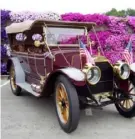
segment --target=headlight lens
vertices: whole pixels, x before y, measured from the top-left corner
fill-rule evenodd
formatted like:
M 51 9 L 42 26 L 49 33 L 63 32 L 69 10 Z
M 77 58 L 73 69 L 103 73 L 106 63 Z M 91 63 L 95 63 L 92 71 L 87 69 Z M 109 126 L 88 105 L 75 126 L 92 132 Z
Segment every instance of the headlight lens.
M 87 80 L 90 84 L 95 85 L 98 81 L 99 83 L 99 81 L 101 77 L 101 72 L 99 68 L 95 66 L 93 67 L 92 67 L 88 70 L 87 75 Z
M 124 79 L 128 79 L 130 74 L 130 68 L 127 64 L 123 64 L 121 67 L 120 74 L 121 78 Z
M 114 67 L 116 73 L 118 74 L 121 79 L 125 80 L 129 78 L 130 73 L 130 69 L 129 65 L 121 61 L 118 61 Z

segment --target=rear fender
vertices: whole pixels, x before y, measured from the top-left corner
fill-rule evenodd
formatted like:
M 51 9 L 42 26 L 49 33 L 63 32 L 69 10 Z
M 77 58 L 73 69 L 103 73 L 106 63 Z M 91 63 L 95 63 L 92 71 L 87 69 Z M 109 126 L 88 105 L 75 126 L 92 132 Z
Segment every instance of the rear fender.
M 25 82 L 25 74 L 23 69 L 18 58 L 17 57 L 13 57 L 9 59 L 11 60 L 13 65 L 14 65 L 16 78 L 16 84 L 23 83 Z

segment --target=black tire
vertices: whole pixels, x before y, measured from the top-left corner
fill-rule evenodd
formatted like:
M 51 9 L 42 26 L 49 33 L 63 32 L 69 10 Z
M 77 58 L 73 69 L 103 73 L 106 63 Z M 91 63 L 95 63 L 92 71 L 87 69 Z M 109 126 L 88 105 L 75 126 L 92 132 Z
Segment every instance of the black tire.
M 124 116 L 126 118 L 130 118 L 135 117 L 135 101 L 133 101 L 133 106 L 129 109 L 124 109 L 119 103 L 115 103 L 116 108 L 120 115 Z M 131 81 L 128 82 L 133 83 Z M 132 85 L 133 85 L 133 84 L 132 83 Z M 135 91 L 134 92 L 135 94 Z M 120 94 L 120 96 L 121 96 L 121 95 Z M 127 105 L 127 104 L 126 103 L 126 105 Z
M 134 106 L 131 110 L 127 111 L 125 111 L 122 109 L 121 108 L 118 104 L 115 104 L 117 111 L 118 109 L 119 114 L 125 117 L 126 118 L 130 118 L 135 117 L 135 104 Z
M 15 86 L 17 87 L 13 87 L 12 80 L 12 78 L 15 78 L 15 69 L 13 63 L 10 68 L 10 73 L 9 77 L 10 81 L 10 86 L 13 94 L 17 96 L 20 96 L 21 94 L 22 89 L 17 85 Z M 14 70 L 14 75 L 12 75 L 12 73 Z M 14 80 L 14 82 L 15 82 L 15 81 Z
M 55 108 L 58 120 L 61 127 L 66 133 L 70 133 L 74 131 L 77 128 L 79 121 L 80 116 L 79 101 L 76 89 L 75 88 L 71 83 L 65 76 L 61 75 L 57 78 L 57 80 L 55 84 L 55 93 L 54 97 L 55 101 Z M 56 89 L 59 84 L 61 84 L 62 83 L 64 85 L 68 99 L 69 105 L 69 117 L 67 123 L 63 123 L 60 118 L 58 111 L 57 105 L 58 105 L 56 101 L 56 95 L 57 91 L 56 90 L 58 89 Z

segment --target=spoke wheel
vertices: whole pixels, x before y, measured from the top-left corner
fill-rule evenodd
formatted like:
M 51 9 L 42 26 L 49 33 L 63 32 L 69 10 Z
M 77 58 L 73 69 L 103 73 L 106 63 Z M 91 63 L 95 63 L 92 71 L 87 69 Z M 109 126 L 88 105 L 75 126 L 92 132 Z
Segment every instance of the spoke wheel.
M 135 116 L 135 87 L 131 81 L 129 81 L 128 84 L 129 88 L 128 91 L 129 95 L 128 98 L 121 101 L 115 104 L 117 109 L 121 115 L 127 118 L 130 118 Z M 119 94 L 117 94 L 118 99 L 119 98 L 121 98 L 125 95 Z
M 14 95 L 15 94 L 17 96 L 19 96 L 21 93 L 21 88 L 17 85 L 16 84 L 16 78 L 14 66 L 12 63 L 10 70 L 10 83 L 11 89 Z
M 57 101 L 57 108 L 59 116 L 62 122 L 65 124 L 68 122 L 69 116 L 69 102 L 66 90 L 63 84 L 61 82 L 57 87 L 56 95 Z
M 69 133 L 73 131 L 77 128 L 79 122 L 80 112 L 79 105 L 79 101 L 77 93 L 75 88 L 71 83 L 65 76 L 61 75 L 57 78 L 57 80 L 55 84 L 55 96 L 54 94 L 55 101 L 56 115 L 57 113 L 58 120 L 61 127 L 66 133 Z

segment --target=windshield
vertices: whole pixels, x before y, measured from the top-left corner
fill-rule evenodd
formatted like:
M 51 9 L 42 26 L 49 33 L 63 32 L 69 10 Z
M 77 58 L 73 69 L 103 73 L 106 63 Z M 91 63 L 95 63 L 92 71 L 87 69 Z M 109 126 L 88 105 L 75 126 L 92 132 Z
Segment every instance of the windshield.
M 47 42 L 49 45 L 53 44 L 51 45 L 64 44 L 78 44 L 78 36 L 83 36 L 85 33 L 85 28 L 73 28 L 67 27 L 69 28 L 61 27 L 47 27 L 46 30 L 46 34 Z

